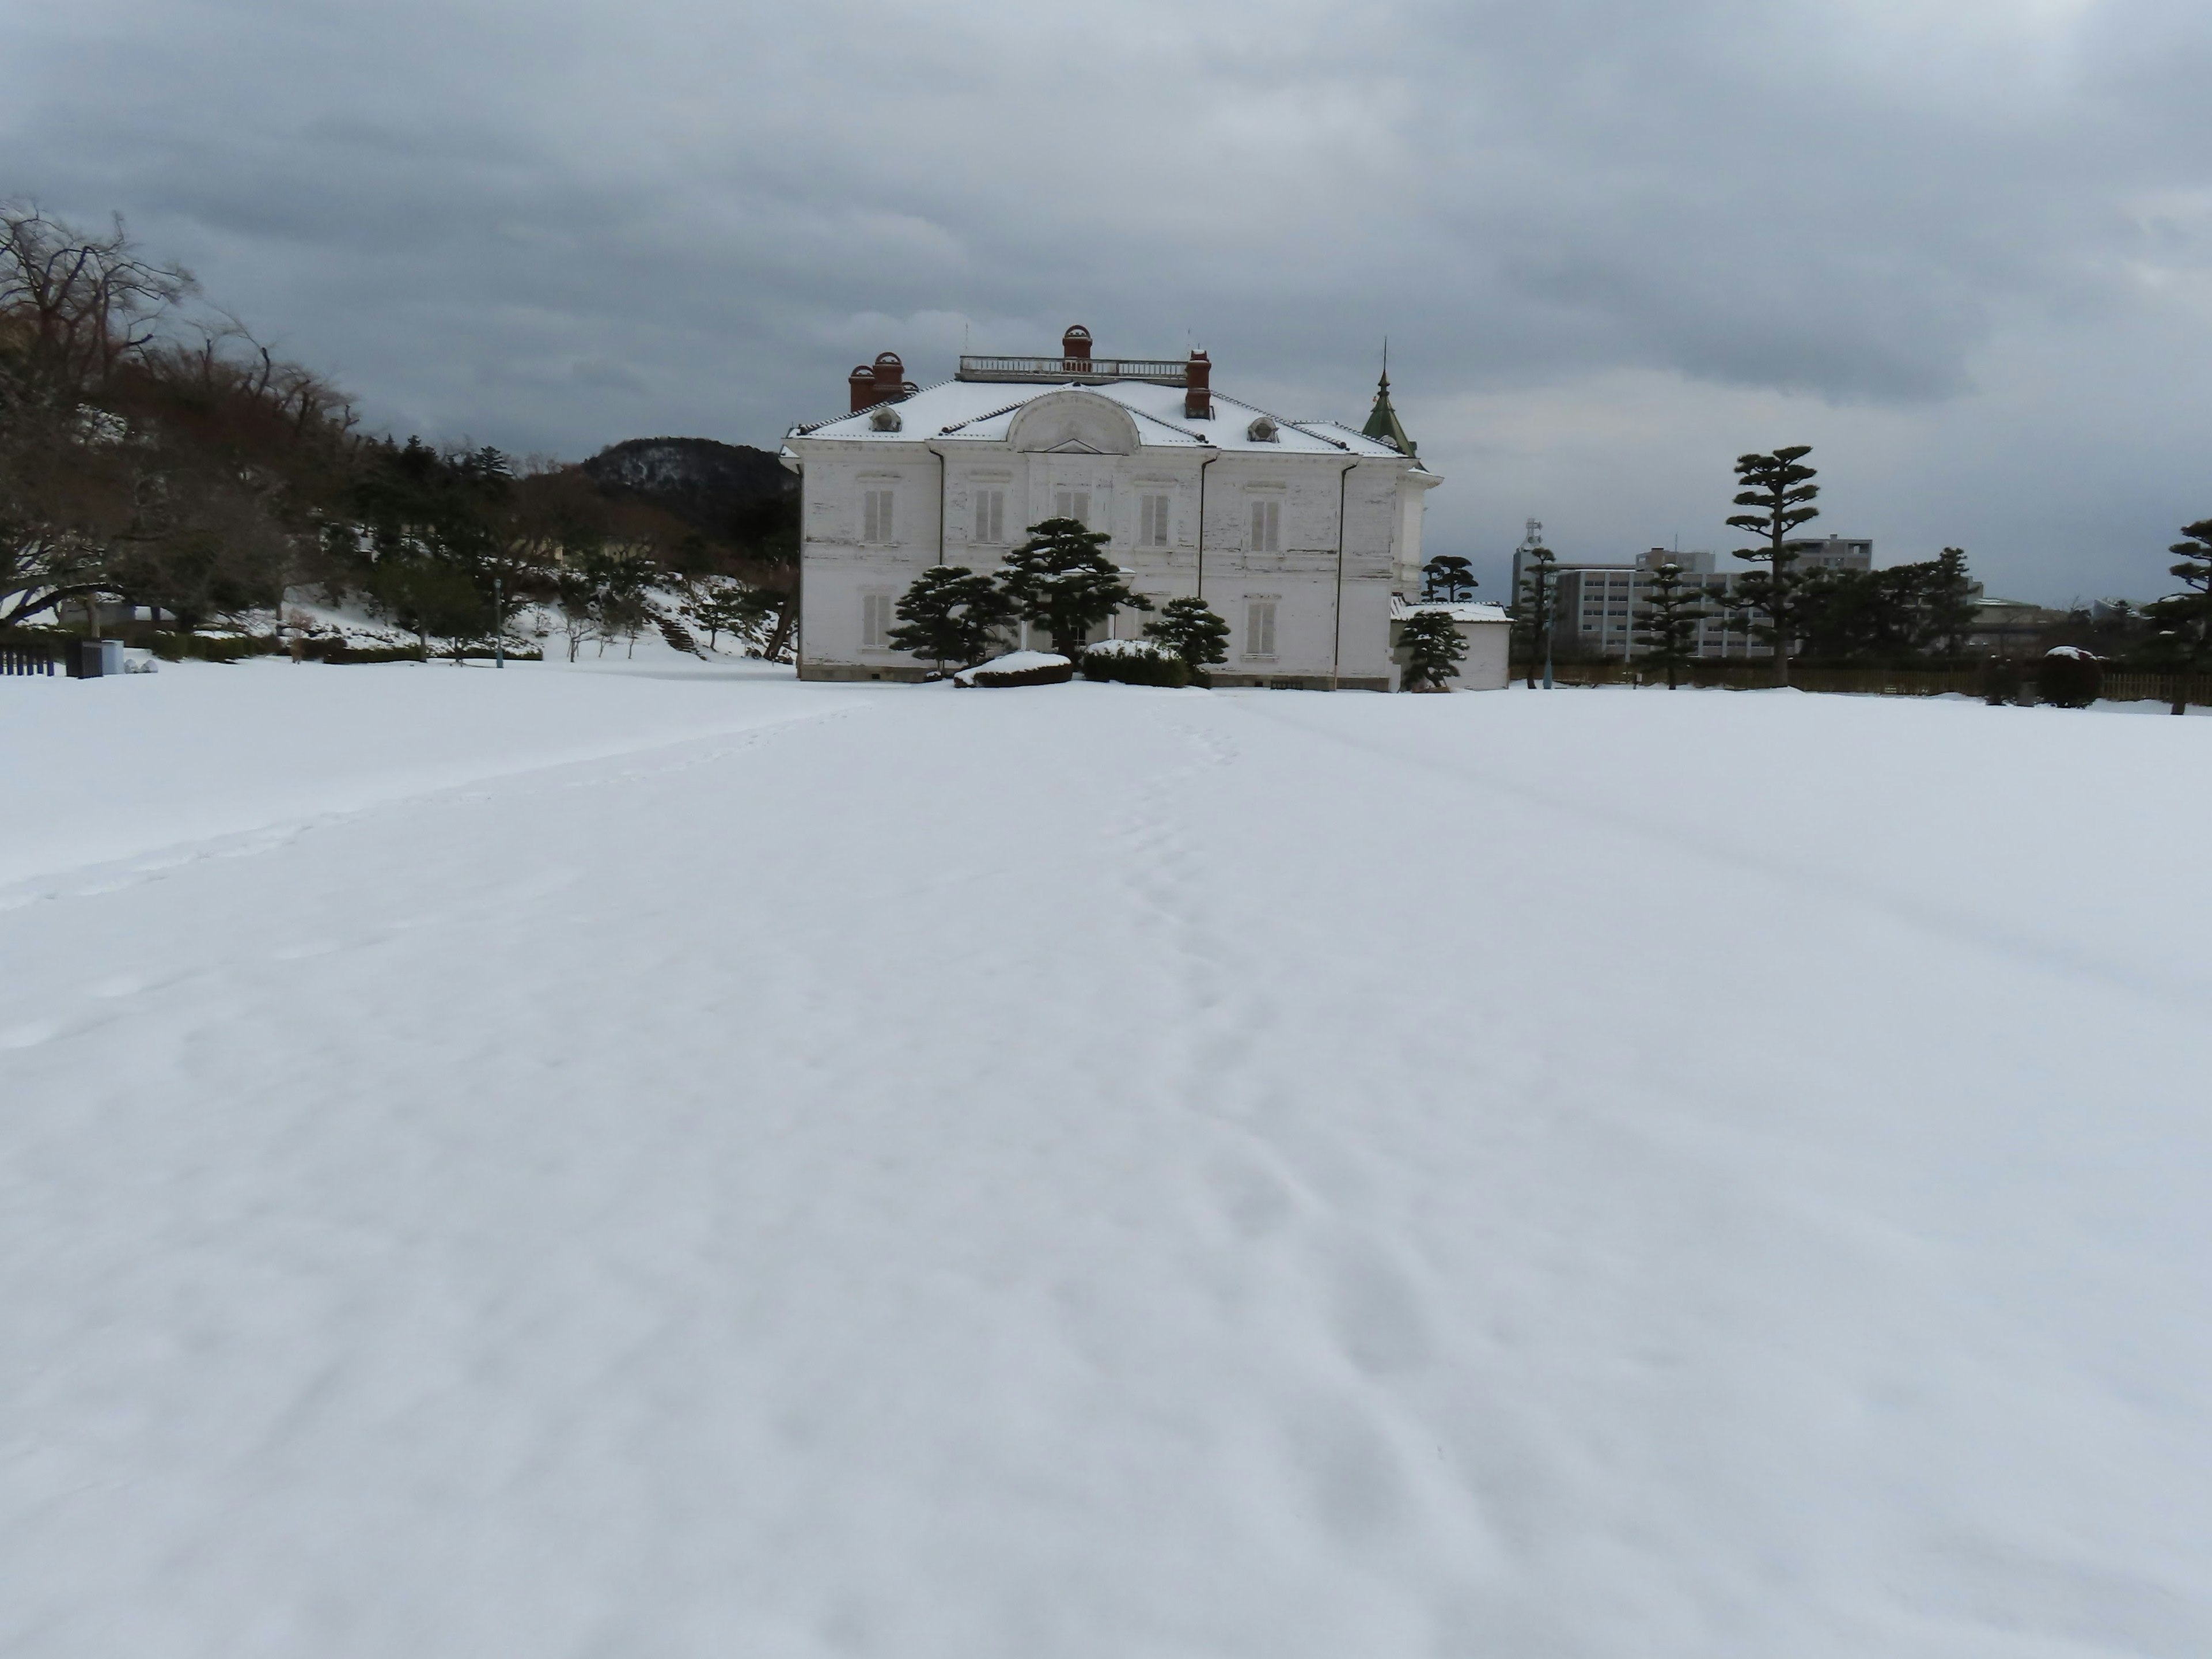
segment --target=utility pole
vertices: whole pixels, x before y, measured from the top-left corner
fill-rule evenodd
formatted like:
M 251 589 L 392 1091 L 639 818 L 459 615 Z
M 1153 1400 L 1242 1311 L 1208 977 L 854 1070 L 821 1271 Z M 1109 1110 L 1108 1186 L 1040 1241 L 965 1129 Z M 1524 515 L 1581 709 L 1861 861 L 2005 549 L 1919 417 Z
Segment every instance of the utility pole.
M 495 616 L 495 667 L 504 670 L 503 630 L 503 580 L 501 574 L 495 573 L 494 580 Z

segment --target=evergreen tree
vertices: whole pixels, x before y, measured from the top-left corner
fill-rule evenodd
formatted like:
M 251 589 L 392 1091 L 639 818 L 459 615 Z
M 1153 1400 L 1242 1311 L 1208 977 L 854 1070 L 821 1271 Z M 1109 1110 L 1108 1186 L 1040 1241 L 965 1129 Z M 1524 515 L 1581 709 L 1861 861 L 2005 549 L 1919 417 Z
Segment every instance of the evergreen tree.
M 1513 628 L 1518 648 L 1524 653 L 1528 689 L 1535 689 L 1538 661 L 1543 660 L 1548 684 L 1553 612 L 1556 594 L 1556 556 L 1547 547 L 1536 545 L 1522 549 L 1524 562 L 1513 612 Z
M 587 629 L 599 639 L 602 655 L 607 642 L 625 634 L 634 638 L 653 616 L 647 596 L 659 568 L 642 550 L 620 543 L 608 542 L 586 546 L 573 555 L 556 578 L 556 596 L 570 620 L 568 656 L 573 662 Z
M 1778 684 L 1789 684 L 1791 645 L 1802 623 L 1796 596 L 1802 579 L 1793 568 L 1801 555 L 1788 539 L 1795 531 L 1820 514 L 1809 503 L 1819 495 L 1815 470 L 1801 464 L 1811 446 L 1792 446 L 1770 453 L 1741 455 L 1733 465 L 1741 489 L 1734 498 L 1735 505 L 1758 509 L 1726 519 L 1729 526 L 1753 532 L 1766 545 L 1735 550 L 1735 557 L 1768 567 L 1743 577 L 1732 597 L 1725 600 L 1740 625 L 1771 643 Z M 1766 617 L 1765 623 L 1751 623 L 1753 613 Z
M 1449 615 L 1443 611 L 1425 609 L 1414 611 L 1401 626 L 1398 645 L 1408 656 L 1401 678 L 1402 689 L 1408 691 L 1448 692 L 1458 663 L 1466 655 L 1468 645 Z
M 1956 659 L 1964 653 L 1966 640 L 1976 620 L 1976 592 L 1967 570 L 1966 556 L 1962 549 L 1946 547 L 1935 562 L 1924 589 L 1920 643 L 1923 648 L 1932 647 L 1947 658 Z
M 1696 636 L 1699 623 L 1708 617 L 1704 587 L 1684 582 L 1680 564 L 1670 562 L 1662 564 L 1640 587 L 1641 603 L 1636 620 L 1636 638 L 1646 648 L 1646 660 L 1664 666 L 1669 690 L 1678 688 L 1681 672 L 1696 656 Z
M 1458 602 L 1471 599 L 1479 583 L 1473 574 L 1470 562 L 1462 556 L 1440 556 L 1428 561 L 1423 567 L 1423 600 L 1430 602 Z
M 1013 602 L 994 580 L 966 567 L 938 565 L 924 572 L 899 600 L 895 611 L 903 626 L 892 629 L 886 637 L 892 647 L 934 661 L 941 672 L 947 665 L 969 666 L 990 654 L 993 635 L 1014 619 Z
M 1030 540 L 1006 555 L 1001 584 L 1022 619 L 1048 632 L 1054 651 L 1073 660 L 1079 656 L 1090 630 L 1121 609 L 1152 611 L 1152 602 L 1127 586 L 1121 571 L 1102 550 L 1109 536 L 1089 531 L 1079 520 L 1054 517 L 1029 527 Z
M 2184 526 L 2181 533 L 2186 539 L 2171 545 L 2169 550 L 2183 558 L 2169 568 L 2191 591 L 2161 600 L 2158 607 L 2160 622 L 2174 627 L 2189 647 L 2192 665 L 2200 667 L 2212 661 L 2212 519 Z
M 1177 653 L 1195 674 L 1207 665 L 1226 661 L 1226 645 L 1231 635 L 1229 625 L 1199 598 L 1182 598 L 1169 601 L 1162 609 L 1158 619 L 1144 624 L 1143 633 Z
M 757 650 L 769 625 L 775 619 L 783 597 L 737 580 L 725 580 L 703 587 L 688 607 L 692 621 L 708 630 L 708 650 L 716 649 L 720 634 L 726 631 Z

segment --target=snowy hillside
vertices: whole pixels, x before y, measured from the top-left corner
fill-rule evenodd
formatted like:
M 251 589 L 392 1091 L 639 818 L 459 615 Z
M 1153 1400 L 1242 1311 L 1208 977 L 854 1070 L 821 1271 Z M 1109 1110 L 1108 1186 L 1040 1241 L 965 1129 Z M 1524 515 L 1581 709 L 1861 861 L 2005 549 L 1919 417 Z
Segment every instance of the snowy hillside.
M 1437 698 L 798 684 L 774 669 L 301 668 L 262 663 L 100 682 L 0 681 L 0 763 L 19 786 L 0 839 L 0 1651 L 13 1659 L 2034 1659 L 2212 1653 L 2212 1086 L 2207 1085 L 2212 722 L 1789 694 L 1579 692 Z

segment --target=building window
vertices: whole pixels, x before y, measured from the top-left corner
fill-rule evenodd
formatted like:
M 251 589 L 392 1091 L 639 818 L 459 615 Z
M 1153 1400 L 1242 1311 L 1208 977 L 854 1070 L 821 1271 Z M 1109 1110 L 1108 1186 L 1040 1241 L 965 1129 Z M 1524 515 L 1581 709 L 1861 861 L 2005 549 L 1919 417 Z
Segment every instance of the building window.
M 1250 532 L 1249 550 L 1255 552 L 1277 552 L 1280 550 L 1280 501 L 1273 499 L 1255 499 L 1250 505 Z
M 973 541 L 994 545 L 1005 544 L 1005 491 L 997 489 L 979 491 L 975 498 L 975 514 Z
M 861 540 L 865 543 L 878 544 L 889 543 L 892 538 L 892 508 L 893 491 L 887 489 L 870 489 L 864 492 L 864 520 Z
M 1170 543 L 1169 511 L 1170 496 L 1164 495 L 1146 495 L 1140 497 L 1141 518 L 1139 545 L 1152 548 L 1166 548 Z
M 1247 603 L 1245 653 L 1246 657 L 1272 658 L 1276 655 L 1277 601 L 1273 600 L 1251 600 Z
M 1090 495 L 1086 490 L 1057 489 L 1054 495 L 1054 517 L 1065 519 L 1073 519 L 1088 526 L 1090 522 Z
M 862 649 L 882 650 L 889 648 L 888 635 L 893 624 L 894 596 L 887 592 L 872 592 L 863 595 Z

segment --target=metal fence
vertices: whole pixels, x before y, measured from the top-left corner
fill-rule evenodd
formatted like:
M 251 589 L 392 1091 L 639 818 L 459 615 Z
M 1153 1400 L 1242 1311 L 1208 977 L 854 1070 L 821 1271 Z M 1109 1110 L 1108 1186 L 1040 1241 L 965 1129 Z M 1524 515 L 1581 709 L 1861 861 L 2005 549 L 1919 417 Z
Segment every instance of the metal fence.
M 51 648 L 45 645 L 0 644 L 0 676 L 38 675 L 52 676 L 56 671 L 56 659 Z

